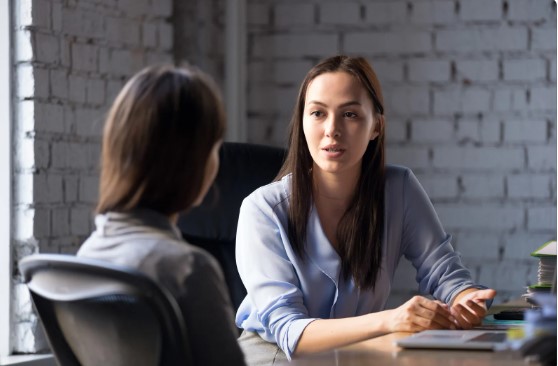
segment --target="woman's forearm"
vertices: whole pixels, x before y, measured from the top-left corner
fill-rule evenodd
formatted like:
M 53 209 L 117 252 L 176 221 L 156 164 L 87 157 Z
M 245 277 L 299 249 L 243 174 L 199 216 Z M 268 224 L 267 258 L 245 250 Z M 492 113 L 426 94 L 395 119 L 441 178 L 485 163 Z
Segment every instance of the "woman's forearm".
M 388 311 L 377 312 L 355 317 L 336 319 L 319 319 L 312 322 L 305 328 L 300 338 L 295 351 L 295 355 L 298 355 L 329 350 L 384 334 L 388 332 L 388 328 L 385 324 L 386 317 L 382 315 Z
M 454 319 L 447 305 L 419 296 L 415 296 L 397 308 L 350 318 L 336 319 L 320 319 L 312 322 L 304 329 L 294 354 L 312 353 L 332 349 L 387 333 L 398 331 L 415 332 L 427 329 L 455 329 Z M 484 297 L 495 296 L 488 293 Z

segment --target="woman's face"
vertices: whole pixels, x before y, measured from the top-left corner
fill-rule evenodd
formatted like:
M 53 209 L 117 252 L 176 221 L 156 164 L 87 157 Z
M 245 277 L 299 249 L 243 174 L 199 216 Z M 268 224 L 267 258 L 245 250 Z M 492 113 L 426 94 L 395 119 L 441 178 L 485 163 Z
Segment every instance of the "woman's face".
M 204 178 L 200 192 L 200 193 L 196 200 L 194 201 L 193 206 L 195 207 L 200 205 L 216 177 L 219 167 L 219 150 L 222 144 L 222 140 L 215 143 L 210 152 L 205 169 Z
M 348 73 L 339 71 L 321 74 L 311 81 L 307 88 L 303 116 L 303 128 L 309 150 L 313 160 L 313 169 L 317 169 L 325 173 L 340 174 L 355 173 L 360 171 L 361 162 L 369 141 L 375 139 L 378 135 L 378 124 L 373 115 L 373 107 L 372 102 L 365 89 L 355 77 Z

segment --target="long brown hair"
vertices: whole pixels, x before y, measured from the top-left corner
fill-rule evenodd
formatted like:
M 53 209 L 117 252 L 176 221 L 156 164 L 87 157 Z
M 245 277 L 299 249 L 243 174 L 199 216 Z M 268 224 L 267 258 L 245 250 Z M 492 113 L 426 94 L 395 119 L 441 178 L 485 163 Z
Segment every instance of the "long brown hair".
M 278 175 L 277 180 L 287 174 L 292 173 L 292 187 L 289 201 L 288 234 L 292 247 L 299 256 L 304 259 L 305 253 L 307 226 L 312 200 L 312 190 L 313 184 L 311 170 L 313 162 L 303 131 L 303 116 L 307 89 L 311 81 L 321 74 L 342 71 L 354 76 L 366 90 L 372 102 L 374 117 L 378 123 L 379 133 L 377 138 L 369 142 L 362 160 L 361 172 L 356 191 L 345 213 L 339 222 L 336 235 L 339 244 L 337 250 L 342 262 L 342 272 L 345 279 L 352 277 L 356 285 L 363 289 L 374 288 L 380 268 L 382 256 L 381 244 L 384 228 L 384 189 L 385 185 L 384 140 L 384 113 L 383 98 L 379 81 L 372 67 L 365 59 L 360 57 L 334 56 L 320 62 L 309 71 L 302 83 L 289 128 L 289 140 L 287 157 Z
M 111 211 L 128 211 L 135 208 L 147 208 L 169 215 L 189 208 L 198 196 L 202 187 L 206 166 L 212 146 L 224 136 L 225 118 L 220 96 L 210 77 L 191 66 L 178 68 L 170 66 L 156 66 L 144 69 L 127 82 L 113 103 L 105 123 L 103 134 L 99 200 L 96 210 L 99 214 Z

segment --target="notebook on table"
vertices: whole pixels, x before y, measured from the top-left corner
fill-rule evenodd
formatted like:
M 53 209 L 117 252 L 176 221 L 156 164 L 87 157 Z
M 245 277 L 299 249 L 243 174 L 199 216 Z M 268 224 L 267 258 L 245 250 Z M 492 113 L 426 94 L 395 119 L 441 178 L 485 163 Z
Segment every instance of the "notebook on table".
M 507 337 L 507 332 L 503 330 L 426 330 L 395 341 L 396 345 L 403 348 L 442 349 L 464 349 L 487 350 L 496 350 L 505 348 Z

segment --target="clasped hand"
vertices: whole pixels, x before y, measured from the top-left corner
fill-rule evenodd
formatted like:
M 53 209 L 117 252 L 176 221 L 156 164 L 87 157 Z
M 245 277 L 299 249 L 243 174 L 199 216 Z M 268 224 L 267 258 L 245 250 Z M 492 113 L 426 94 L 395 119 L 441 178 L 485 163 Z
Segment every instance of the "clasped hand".
M 481 324 L 482 320 L 487 315 L 487 308 L 486 301 L 494 298 L 496 294 L 496 291 L 492 289 L 486 289 L 482 290 L 476 289 L 467 289 L 458 294 L 454 300 L 452 305 L 450 311 L 459 328 L 466 329 L 470 329 L 475 326 Z
M 467 289 L 457 295 L 451 307 L 437 300 L 431 300 L 421 296 L 415 296 L 399 307 L 390 311 L 391 312 L 388 327 L 389 332 L 416 332 L 429 329 L 470 329 L 475 326 L 480 324 L 487 312 L 486 301 L 495 297 L 496 292 L 491 289 L 484 290 L 472 289 Z

